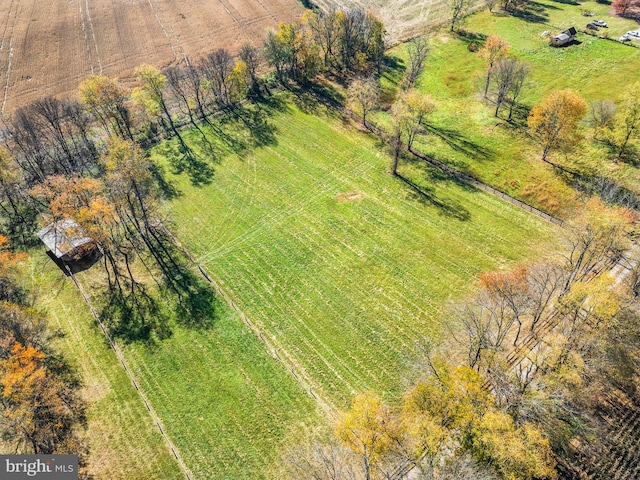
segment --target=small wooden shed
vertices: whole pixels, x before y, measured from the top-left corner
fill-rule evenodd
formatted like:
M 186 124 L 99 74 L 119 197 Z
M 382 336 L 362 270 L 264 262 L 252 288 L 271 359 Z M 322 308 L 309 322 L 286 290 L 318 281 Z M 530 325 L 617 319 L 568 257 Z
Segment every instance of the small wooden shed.
M 552 38 L 551 43 L 553 46 L 557 47 L 561 46 L 566 45 L 574 41 L 577 33 L 575 27 L 571 27 L 560 34 Z
M 71 264 L 79 262 L 88 257 L 100 256 L 95 240 L 86 234 L 85 230 L 72 219 L 63 219 L 49 225 L 40 230 L 37 234 L 40 239 L 47 248 L 50 255 L 64 264 Z

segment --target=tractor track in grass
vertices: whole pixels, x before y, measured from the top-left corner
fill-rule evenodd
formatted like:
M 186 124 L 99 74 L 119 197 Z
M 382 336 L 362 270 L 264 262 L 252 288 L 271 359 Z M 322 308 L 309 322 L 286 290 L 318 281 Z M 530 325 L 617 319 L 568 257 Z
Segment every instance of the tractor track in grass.
M 213 277 L 197 262 L 195 258 L 165 226 L 163 230 L 172 240 L 177 247 L 193 264 L 199 271 L 206 281 L 210 283 L 214 289 L 237 314 L 266 347 L 269 354 L 284 366 L 286 371 L 291 374 L 310 396 L 314 398 L 319 407 L 332 418 L 337 418 L 336 408 L 319 393 L 320 389 L 314 385 L 306 371 L 289 352 L 282 347 L 273 336 L 269 338 L 265 335 L 260 327 L 252 321 L 248 317 L 236 303 L 230 294 L 225 291 L 220 285 L 219 279 Z

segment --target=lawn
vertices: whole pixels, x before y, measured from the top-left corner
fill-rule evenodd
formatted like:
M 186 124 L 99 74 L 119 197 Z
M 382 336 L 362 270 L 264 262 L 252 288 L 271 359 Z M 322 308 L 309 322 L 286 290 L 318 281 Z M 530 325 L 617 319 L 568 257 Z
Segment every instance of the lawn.
M 420 342 L 441 337 L 446 321 L 444 313 L 447 302 L 468 294 L 480 272 L 512 266 L 517 261 L 541 255 L 555 232 L 550 225 L 491 196 L 461 184 L 419 163 L 404 163 L 400 171 L 406 182 L 386 174 L 389 159 L 376 141 L 320 107 L 301 102 L 307 113 L 285 101 L 265 112 L 271 116 L 268 122 L 247 128 L 239 121 L 216 126 L 225 135 L 208 135 L 210 144 L 205 150 L 200 133 L 190 133 L 189 142 L 200 155 L 214 152 L 219 162 L 209 183 L 194 185 L 187 174 L 172 174 L 166 144 L 154 150 L 153 159 L 166 170 L 166 180 L 179 193 L 166 205 L 175 233 L 266 335 L 294 360 L 322 395 L 337 407 L 345 407 L 355 393 L 370 388 L 393 400 L 402 391 L 402 380 Z M 243 112 L 244 121 L 258 116 Z
M 271 474 L 279 465 L 283 448 L 296 438 L 297 433 L 318 423 L 319 418 L 314 401 L 275 360 L 270 357 L 254 335 L 230 309 L 218 304 L 218 312 L 212 325 L 203 329 L 189 328 L 171 322 L 171 337 L 156 343 L 135 342 L 121 345 L 129 366 L 195 478 L 238 479 L 273 478 Z M 44 255 L 37 255 L 30 265 L 33 285 L 38 294 L 38 304 L 49 313 L 54 327 L 63 333 L 58 346 L 77 369 L 84 384 L 83 395 L 89 403 L 89 420 L 87 435 L 91 447 L 89 459 L 90 471 L 98 478 L 133 480 L 184 478 L 176 462 L 124 371 L 70 280 L 64 278 Z M 77 275 L 87 291 L 97 292 L 101 289 L 100 265 L 95 265 L 92 270 Z
M 81 393 L 88 406 L 87 442 L 89 446 L 88 471 L 97 478 L 120 480 L 178 479 L 184 478 L 175 460 L 114 353 L 108 346 L 104 337 L 95 325 L 95 321 L 72 282 L 64 277 L 54 264 L 41 252 L 33 250 L 26 277 L 30 279 L 30 286 L 36 297 L 38 307 L 47 313 L 52 328 L 63 335 L 56 340 L 55 345 L 77 372 L 83 384 Z
M 464 26 L 465 34 L 455 37 L 444 31 L 434 32 L 431 37 L 432 49 L 419 85 L 420 91 L 433 97 L 438 103 L 438 109 L 430 121 L 429 135 L 419 140 L 417 146 L 426 153 L 475 175 L 488 183 L 551 213 L 567 217 L 579 206 L 579 194 L 548 165 L 540 161 L 540 150 L 526 133 L 526 118 L 529 109 L 553 90 L 571 88 L 578 92 L 589 102 L 599 99 L 617 100 L 625 85 L 638 81 L 637 71 L 640 67 L 640 49 L 580 33 L 577 39 L 582 43 L 564 48 L 552 48 L 540 34 L 547 29 L 554 34 L 575 24 L 580 31 L 591 18 L 582 16 L 582 10 L 596 12 L 595 18 L 604 19 L 611 27 L 600 31 L 616 38 L 626 31 L 637 27 L 637 23 L 608 15 L 609 6 L 594 2 L 577 4 L 544 0 L 532 4 L 529 16 L 517 17 L 483 11 L 470 17 Z M 492 33 L 504 37 L 510 45 L 512 54 L 529 64 L 531 71 L 514 125 L 493 117 L 493 105 L 482 100 L 484 60 L 467 48 L 471 41 L 480 41 Z M 640 171 L 632 164 L 610 161 L 611 156 L 604 145 L 594 144 L 588 138 L 577 150 L 568 155 L 555 154 L 553 161 L 589 174 L 597 173 L 607 175 L 629 189 L 639 192 Z M 389 97 L 399 76 L 391 71 L 382 81 Z M 406 58 L 406 44 L 395 49 L 392 54 L 401 59 Z M 384 115 L 379 115 L 379 121 L 384 122 Z

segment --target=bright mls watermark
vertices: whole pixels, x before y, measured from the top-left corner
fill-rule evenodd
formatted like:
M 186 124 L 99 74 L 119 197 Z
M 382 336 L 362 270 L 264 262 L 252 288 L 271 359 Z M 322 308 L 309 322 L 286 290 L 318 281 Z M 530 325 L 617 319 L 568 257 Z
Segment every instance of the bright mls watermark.
M 0 479 L 5 480 L 19 480 L 32 479 L 55 480 L 78 480 L 78 455 L 0 455 Z

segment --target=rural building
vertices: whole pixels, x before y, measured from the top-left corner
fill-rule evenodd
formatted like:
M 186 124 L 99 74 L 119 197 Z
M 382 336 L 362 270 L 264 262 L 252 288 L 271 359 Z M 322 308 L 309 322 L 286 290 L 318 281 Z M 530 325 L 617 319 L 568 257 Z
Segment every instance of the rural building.
M 96 243 L 73 219 L 64 219 L 53 223 L 40 230 L 37 234 L 40 239 L 47 248 L 47 253 L 66 274 L 66 266 L 69 266 L 74 273 L 88 268 L 96 262 L 101 256 Z
M 574 41 L 577 33 L 576 29 L 574 27 L 570 27 L 570 28 L 564 31 L 560 34 L 552 38 L 551 43 L 553 46 L 557 47 L 561 46 L 566 45 Z

